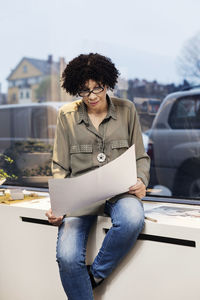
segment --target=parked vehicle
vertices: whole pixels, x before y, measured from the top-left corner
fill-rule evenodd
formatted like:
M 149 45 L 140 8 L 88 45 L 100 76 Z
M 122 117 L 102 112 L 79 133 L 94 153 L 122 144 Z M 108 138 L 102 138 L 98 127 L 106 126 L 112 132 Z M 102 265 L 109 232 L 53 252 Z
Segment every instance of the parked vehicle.
M 148 151 L 148 146 L 149 138 L 148 134 L 145 133 L 147 132 L 143 132 L 142 134 L 143 142 L 145 150 L 146 151 Z
M 185 91 L 182 91 L 170 94 L 165 98 L 160 107 L 152 125 L 149 135 L 148 153 L 151 158 L 151 174 L 150 187 L 163 186 L 171 191 L 172 195 L 178 197 L 185 197 L 200 198 L 200 88 L 196 88 Z
M 145 113 L 149 115 L 156 115 L 157 112 L 161 103 L 161 101 L 157 99 L 148 99 L 148 101 L 144 101 L 141 106 L 140 109 L 140 113 Z
M 51 143 L 53 141 L 56 123 L 57 112 L 60 106 L 64 104 L 61 102 L 47 102 L 45 103 L 40 103 L 8 105 L 4 105 L 0 106 L 0 152 L 2 152 L 7 148 L 13 144 L 18 141 L 24 141 L 28 139 L 39 140 L 43 142 Z
M 54 138 L 58 109 L 65 103 L 61 102 L 46 102 L 44 103 L 20 104 L 12 105 L 14 104 L 0 106 L 0 153 L 4 154 L 11 158 L 15 162 L 11 165 L 7 165 L 1 166 L 9 173 L 16 175 L 18 177 L 11 184 L 20 184 L 34 186 L 43 186 L 47 187 L 47 178 L 50 174 L 50 162 L 52 155 L 52 147 Z M 9 183 L 8 179 L 5 183 Z

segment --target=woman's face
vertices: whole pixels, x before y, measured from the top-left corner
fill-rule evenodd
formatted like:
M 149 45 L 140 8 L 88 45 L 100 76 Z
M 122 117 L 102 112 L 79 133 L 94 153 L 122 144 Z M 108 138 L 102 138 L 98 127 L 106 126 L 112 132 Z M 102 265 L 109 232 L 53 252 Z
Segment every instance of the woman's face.
M 87 106 L 89 111 L 97 112 L 102 110 L 107 109 L 107 101 L 106 99 L 107 87 L 100 84 L 95 81 L 90 79 L 85 83 L 84 92 L 86 92 L 87 91 L 91 93 L 87 96 L 83 96 L 83 100 L 84 102 Z M 100 88 L 102 88 L 102 92 L 101 90 Z M 92 92 L 90 91 L 94 91 L 94 93 Z

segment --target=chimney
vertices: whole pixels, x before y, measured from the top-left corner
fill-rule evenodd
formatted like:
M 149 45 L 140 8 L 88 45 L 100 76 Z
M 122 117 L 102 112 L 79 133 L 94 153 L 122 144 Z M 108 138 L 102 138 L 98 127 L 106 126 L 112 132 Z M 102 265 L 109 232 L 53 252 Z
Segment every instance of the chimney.
M 66 63 L 64 57 L 60 57 L 60 76 L 62 76 L 62 74 L 66 66 Z
M 50 64 L 52 64 L 53 60 L 53 56 L 52 55 L 48 55 L 47 63 L 48 62 Z

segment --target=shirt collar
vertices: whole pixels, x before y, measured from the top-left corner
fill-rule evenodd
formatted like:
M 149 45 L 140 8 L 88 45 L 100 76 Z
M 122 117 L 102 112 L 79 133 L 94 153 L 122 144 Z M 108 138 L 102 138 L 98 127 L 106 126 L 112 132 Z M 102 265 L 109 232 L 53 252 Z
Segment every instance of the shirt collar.
M 84 102 L 82 100 L 81 102 L 78 110 L 79 114 L 78 123 L 79 125 L 82 121 L 86 124 L 89 124 L 88 116 L 87 112 L 87 108 Z M 111 98 L 107 95 L 106 94 L 106 98 L 108 103 L 108 112 L 105 118 L 106 119 L 107 119 L 111 117 L 116 120 L 117 119 L 117 115 L 116 110 Z
M 117 119 L 117 115 L 115 107 L 111 98 L 107 95 L 106 94 L 106 98 L 108 103 L 108 112 L 106 118 L 106 119 L 110 117 L 111 117 L 116 120 Z
M 78 116 L 78 123 L 79 125 L 82 121 L 86 123 L 84 124 L 89 124 L 88 116 L 87 111 L 86 105 L 84 104 L 83 99 L 80 103 L 80 105 L 78 111 L 79 115 Z

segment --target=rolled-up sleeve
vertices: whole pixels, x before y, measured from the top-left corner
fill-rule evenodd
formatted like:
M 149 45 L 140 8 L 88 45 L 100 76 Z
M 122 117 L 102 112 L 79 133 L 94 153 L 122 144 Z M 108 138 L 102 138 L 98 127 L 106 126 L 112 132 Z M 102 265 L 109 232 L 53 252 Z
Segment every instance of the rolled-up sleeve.
M 149 179 L 150 162 L 150 158 L 145 151 L 143 141 L 141 128 L 138 115 L 134 105 L 133 104 L 131 108 L 130 125 L 130 129 L 131 145 L 135 144 L 136 159 L 137 171 L 137 177 L 141 179 L 147 188 L 148 185 Z
M 53 153 L 51 169 L 52 169 L 53 178 L 64 178 L 68 177 L 70 173 L 69 158 L 69 142 L 67 128 L 67 124 L 65 116 L 62 111 L 63 110 L 60 110 L 57 119 L 57 123 L 54 142 Z

